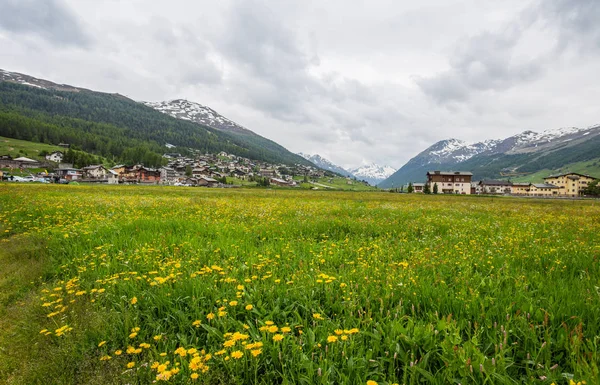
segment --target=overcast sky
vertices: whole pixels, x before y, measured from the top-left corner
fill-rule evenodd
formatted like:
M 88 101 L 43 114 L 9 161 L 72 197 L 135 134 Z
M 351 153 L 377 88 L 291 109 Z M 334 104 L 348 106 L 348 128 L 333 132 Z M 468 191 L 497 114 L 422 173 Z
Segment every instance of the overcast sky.
M 153 101 L 184 98 L 212 107 L 225 116 L 295 152 L 317 153 L 346 168 L 372 162 L 398 167 L 434 142 L 451 137 L 469 141 L 505 137 L 529 129 L 537 131 L 568 126 L 589 126 L 600 122 L 600 0 L 431 0 L 411 1 L 389 0 L 274 0 L 270 1 L 238 0 L 0 0 L 0 68 L 77 86 L 126 95 L 136 100 Z

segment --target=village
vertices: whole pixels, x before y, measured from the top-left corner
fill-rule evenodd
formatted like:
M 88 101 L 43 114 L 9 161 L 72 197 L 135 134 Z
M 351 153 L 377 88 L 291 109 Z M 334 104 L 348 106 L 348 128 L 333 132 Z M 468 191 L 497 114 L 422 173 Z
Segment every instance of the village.
M 599 179 L 588 175 L 572 172 L 550 175 L 544 178 L 544 183 L 518 182 L 490 179 L 486 179 L 479 181 L 472 181 L 473 173 L 462 171 L 431 171 L 426 173 L 427 183 L 411 183 L 407 186 L 403 186 L 403 190 L 416 193 L 435 193 L 448 194 L 507 195 L 541 197 L 578 197 L 584 195 L 584 190 L 594 181 Z
M 178 153 L 166 153 L 162 156 L 168 161 L 167 165 L 157 168 L 147 167 L 141 164 L 129 165 L 119 164 L 109 167 L 102 164 L 89 165 L 81 168 L 74 168 L 73 164 L 63 163 L 64 151 L 55 151 L 45 156 L 45 162 L 23 157 L 13 158 L 8 155 L 0 155 L 0 169 L 17 170 L 38 169 L 44 170 L 25 177 L 12 176 L 10 171 L 4 175 L 4 180 L 21 181 L 30 181 L 65 184 L 74 182 L 81 183 L 124 184 L 154 184 L 180 186 L 224 187 L 234 187 L 255 182 L 259 185 L 268 186 L 296 187 L 302 181 L 314 181 L 324 177 L 334 177 L 333 173 L 299 163 L 292 167 L 282 164 L 271 164 L 221 152 L 217 154 L 194 154 L 190 156 L 184 156 Z M 364 183 L 347 178 L 347 184 Z

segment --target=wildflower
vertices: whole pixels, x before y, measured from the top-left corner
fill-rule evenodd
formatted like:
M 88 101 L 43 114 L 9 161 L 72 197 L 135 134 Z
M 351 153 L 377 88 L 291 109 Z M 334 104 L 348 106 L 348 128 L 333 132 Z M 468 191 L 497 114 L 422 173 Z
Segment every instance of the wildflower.
M 107 355 L 103 356 L 99 359 L 102 361 L 106 361 L 111 359 L 111 356 Z
M 215 317 L 214 313 L 210 312 L 212 313 L 207 314 L 206 318 L 209 320 L 211 320 L 215 318 Z
M 249 311 L 253 309 L 253 305 L 251 304 L 249 304 L 245 306 L 245 309 Z
M 327 337 L 327 342 L 329 343 L 333 343 L 337 342 L 338 338 L 337 336 L 332 335 Z
M 122 354 L 122 350 L 116 350 L 114 353 L 114 355 L 118 356 Z
M 176 354 L 180 355 L 181 357 L 185 357 L 187 353 L 186 349 L 182 347 L 178 347 L 174 352 Z
M 130 334 L 129 337 L 131 339 L 135 338 L 137 336 L 137 332 L 134 332 Z
M 322 320 L 324 319 L 321 315 L 320 313 L 314 313 L 313 316 L 314 319 L 318 320 Z
M 253 349 L 255 350 L 251 350 L 251 355 L 252 353 L 253 357 L 256 357 L 262 353 L 262 349 Z
M 366 384 L 369 385 L 378 385 L 378 383 L 377 382 L 372 380 L 368 380 Z
M 194 380 L 198 379 L 199 375 L 196 373 L 192 373 L 190 376 L 191 379 Z
M 233 357 L 235 359 L 239 359 L 243 356 L 243 352 L 241 351 L 235 351 L 231 353 L 231 357 Z
M 236 301 L 231 301 L 230 303 L 229 301 L 229 306 L 237 306 L 238 302 Z
M 135 366 L 135 362 L 130 362 L 127 364 L 127 368 L 133 368 Z
M 227 348 L 230 347 L 231 347 L 235 345 L 235 340 L 228 340 L 224 342 L 223 346 Z
M 98 345 L 98 347 L 100 347 L 104 345 L 107 341 L 101 341 Z
M 196 320 L 191 324 L 197 328 L 200 327 L 201 323 L 201 321 L 200 320 Z
M 162 335 L 156 335 L 153 337 L 154 341 L 159 341 L 162 337 Z
M 343 330 L 337 329 L 333 332 L 337 335 L 339 335 L 343 334 Z
M 268 329 L 267 329 L 269 333 L 275 333 L 280 329 L 275 325 L 270 326 Z
M 131 300 L 130 302 L 133 306 L 134 305 L 138 302 L 137 297 L 134 296 Z
M 281 334 L 276 334 L 272 337 L 273 341 L 278 342 L 284 339 L 284 336 Z
M 282 333 L 287 333 L 291 332 L 291 328 L 286 326 L 287 327 L 282 327 L 281 330 Z

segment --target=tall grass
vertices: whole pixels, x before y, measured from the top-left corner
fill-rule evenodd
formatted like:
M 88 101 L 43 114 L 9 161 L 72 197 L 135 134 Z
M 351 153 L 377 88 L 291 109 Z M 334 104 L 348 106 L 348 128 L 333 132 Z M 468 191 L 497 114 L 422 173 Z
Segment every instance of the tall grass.
M 364 384 L 371 380 L 381 384 L 515 384 L 567 384 L 570 380 L 600 383 L 598 368 L 600 336 L 600 208 L 597 203 L 386 194 L 241 190 L 234 191 L 144 187 L 28 186 L 0 185 L 0 249 L 40 238 L 46 239 L 39 263 L 45 266 L 32 283 L 2 288 L 6 308 L 21 302 L 28 310 L 21 327 L 0 339 L 0 361 L 12 363 L 3 373 L 13 383 L 147 383 L 164 380 L 176 383 Z M 23 336 L 33 336 L 33 349 L 19 349 L 16 345 Z

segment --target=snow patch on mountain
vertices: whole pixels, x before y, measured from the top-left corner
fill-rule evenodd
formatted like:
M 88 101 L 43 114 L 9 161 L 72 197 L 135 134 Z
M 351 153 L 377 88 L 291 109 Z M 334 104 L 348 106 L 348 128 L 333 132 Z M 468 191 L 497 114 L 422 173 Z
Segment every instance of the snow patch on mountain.
M 251 131 L 227 118 L 221 115 L 210 107 L 183 99 L 176 99 L 174 100 L 158 102 L 143 102 L 144 104 L 161 112 L 176 118 L 190 121 L 220 130 L 224 131 L 251 132 Z

